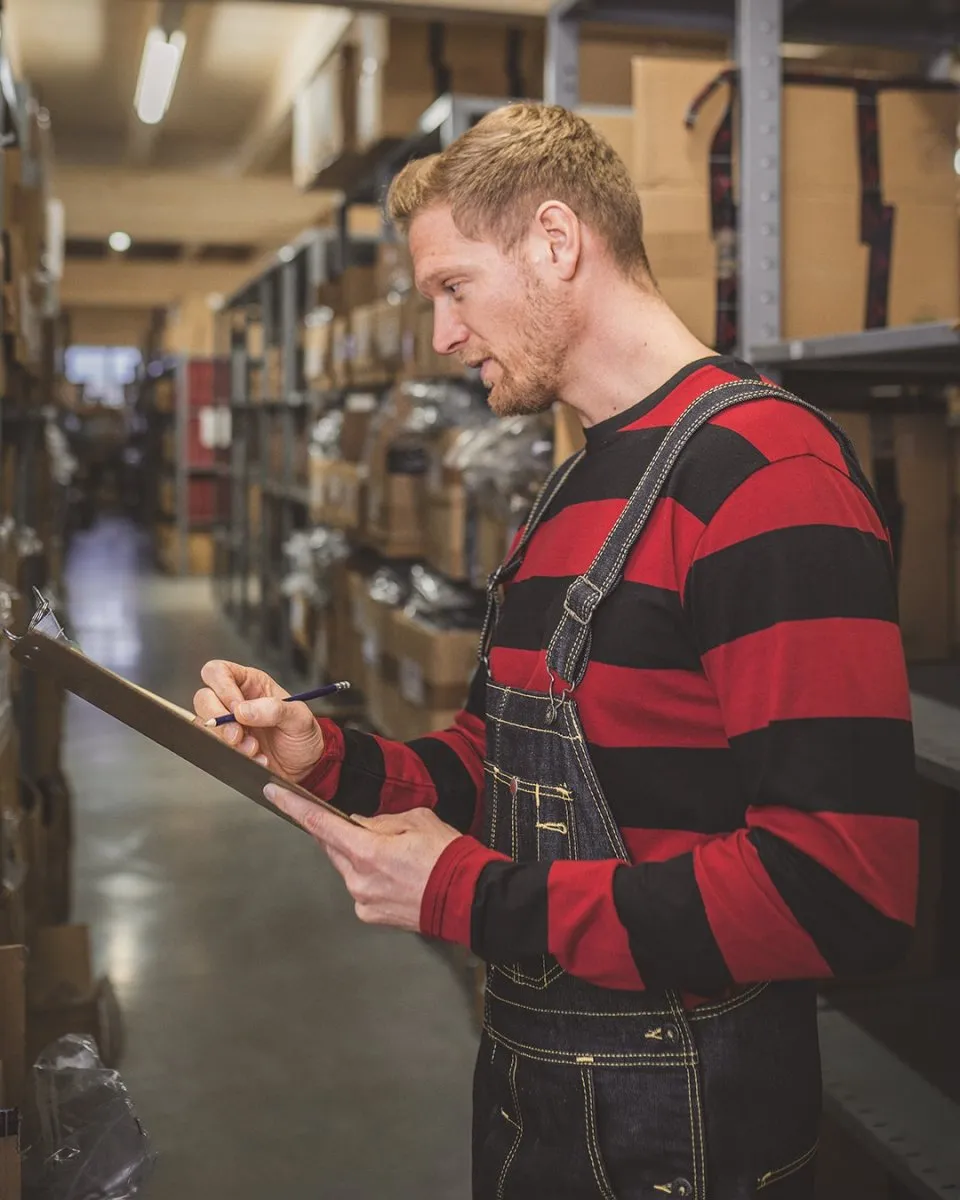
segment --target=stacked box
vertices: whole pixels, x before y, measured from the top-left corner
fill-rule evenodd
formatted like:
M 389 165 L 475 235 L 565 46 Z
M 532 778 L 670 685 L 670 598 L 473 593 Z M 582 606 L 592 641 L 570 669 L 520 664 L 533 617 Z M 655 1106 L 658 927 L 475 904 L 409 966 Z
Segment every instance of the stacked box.
M 781 336 L 801 338 L 863 330 L 866 324 L 869 250 L 861 241 L 861 187 L 858 145 L 857 94 L 854 88 L 795 83 L 784 86 L 782 140 Z M 645 240 L 653 272 L 665 298 L 704 343 L 715 345 L 717 271 L 735 269 L 735 261 L 714 241 L 710 203 L 709 149 L 729 103 L 729 85 L 722 85 L 703 106 L 692 129 L 684 130 L 684 117 L 693 100 L 729 65 L 722 60 L 647 58 L 633 60 L 634 135 L 628 164 L 645 210 Z M 960 314 L 957 280 L 960 257 L 953 164 L 958 107 L 955 94 L 883 89 L 878 100 L 882 199 L 895 209 L 887 323 L 893 325 L 954 318 Z

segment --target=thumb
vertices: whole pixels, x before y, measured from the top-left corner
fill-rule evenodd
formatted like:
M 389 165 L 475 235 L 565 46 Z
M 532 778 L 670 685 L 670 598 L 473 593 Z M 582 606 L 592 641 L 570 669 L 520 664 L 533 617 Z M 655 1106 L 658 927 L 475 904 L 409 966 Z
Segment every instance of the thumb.
M 282 727 L 294 730 L 305 724 L 303 712 L 297 713 L 296 709 L 304 710 L 309 713 L 302 704 L 288 704 L 275 697 L 264 697 L 237 703 L 231 709 L 237 721 L 248 727 L 255 728 Z

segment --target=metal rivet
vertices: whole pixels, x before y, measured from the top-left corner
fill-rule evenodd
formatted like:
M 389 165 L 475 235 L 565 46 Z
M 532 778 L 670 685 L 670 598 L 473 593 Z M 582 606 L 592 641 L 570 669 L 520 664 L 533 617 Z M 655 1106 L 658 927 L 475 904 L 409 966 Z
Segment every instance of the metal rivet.
M 760 23 L 760 28 L 761 32 L 766 33 L 772 33 L 772 24 L 768 21 L 764 21 Z
M 768 292 L 762 292 L 760 299 L 762 304 L 767 305 L 771 304 L 773 302 L 773 298 L 772 293 Z
M 761 260 L 762 270 L 771 270 L 774 265 L 773 260 L 769 258 L 764 258 Z
M 760 98 L 763 100 L 772 100 L 772 93 L 770 89 L 765 88 L 760 90 Z

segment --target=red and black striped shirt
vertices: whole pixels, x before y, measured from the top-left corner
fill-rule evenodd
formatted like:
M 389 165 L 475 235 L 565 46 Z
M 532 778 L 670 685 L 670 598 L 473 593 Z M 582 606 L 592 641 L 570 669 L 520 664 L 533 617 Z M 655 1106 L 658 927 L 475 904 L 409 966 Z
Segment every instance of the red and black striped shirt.
M 449 846 L 433 871 L 421 911 L 424 932 L 464 943 L 489 961 L 509 961 L 535 948 L 554 955 L 567 971 L 611 988 L 672 987 L 706 997 L 737 983 L 786 978 L 819 978 L 884 968 L 901 957 L 914 917 L 918 858 L 910 700 L 887 533 L 833 435 L 814 414 L 772 398 L 718 414 L 687 446 L 627 562 L 622 582 L 594 616 L 591 661 L 576 697 L 593 764 L 633 861 L 514 864 L 474 840 L 482 818 L 485 680 L 481 671 L 453 728 L 405 745 L 324 724 L 328 747 L 305 786 L 350 811 L 369 814 L 428 806 L 466 835 Z M 587 431 L 587 452 L 552 502 L 506 594 L 490 658 L 491 673 L 502 684 L 546 692 L 545 653 L 570 582 L 588 567 L 670 425 L 702 391 L 733 378 L 758 378 L 752 367 L 727 357 L 694 362 L 637 406 Z

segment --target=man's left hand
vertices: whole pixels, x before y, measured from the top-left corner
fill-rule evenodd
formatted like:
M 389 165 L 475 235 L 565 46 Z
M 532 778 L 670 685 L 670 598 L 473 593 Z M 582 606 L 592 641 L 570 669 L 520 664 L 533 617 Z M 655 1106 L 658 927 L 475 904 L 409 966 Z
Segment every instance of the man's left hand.
M 422 898 L 431 873 L 445 848 L 462 834 L 442 822 L 431 810 L 420 808 L 405 813 L 368 818 L 352 817 L 360 826 L 355 826 L 296 794 L 272 784 L 265 788 L 266 799 L 299 824 L 319 842 L 342 877 L 354 901 L 357 916 L 363 923 L 388 925 L 411 931 L 419 931 Z

